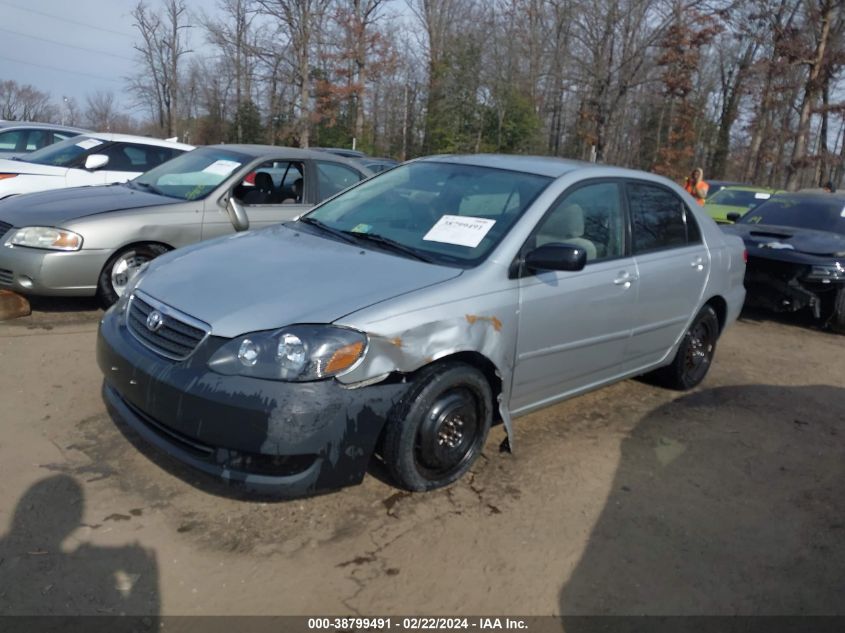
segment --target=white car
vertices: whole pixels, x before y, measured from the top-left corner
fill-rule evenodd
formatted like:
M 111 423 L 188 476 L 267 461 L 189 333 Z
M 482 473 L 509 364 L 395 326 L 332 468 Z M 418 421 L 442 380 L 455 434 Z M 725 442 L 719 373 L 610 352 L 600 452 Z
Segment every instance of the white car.
M 61 188 L 92 185 L 102 185 L 127 181 L 187 151 L 194 149 L 191 145 L 145 137 L 118 134 L 92 133 L 77 136 L 19 157 L 0 161 L 0 199 L 13 195 Z

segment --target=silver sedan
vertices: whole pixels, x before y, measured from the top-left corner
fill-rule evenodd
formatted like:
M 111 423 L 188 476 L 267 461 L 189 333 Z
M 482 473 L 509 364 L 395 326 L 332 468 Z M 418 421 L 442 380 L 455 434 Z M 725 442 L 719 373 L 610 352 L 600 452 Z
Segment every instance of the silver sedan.
M 326 198 L 371 175 L 366 168 L 341 157 L 321 152 L 269 146 L 221 145 L 196 149 L 154 168 L 129 183 L 100 187 L 83 187 L 13 197 L 0 202 L 0 287 L 32 295 L 98 296 L 106 306 L 116 302 L 135 270 L 161 253 L 192 243 L 234 232 L 230 217 L 244 213 L 254 229 L 292 219 Z
M 670 388 L 687 389 L 701 382 L 710 367 L 719 334 L 736 319 L 744 299 L 744 245 L 738 237 L 725 235 L 687 193 L 665 178 L 642 172 L 542 158 L 482 155 L 437 157 L 406 163 L 357 185 L 292 222 L 181 249 L 158 259 L 140 272 L 101 323 L 97 357 L 105 378 L 105 397 L 116 418 L 162 450 L 207 473 L 286 496 L 308 494 L 360 482 L 375 451 L 399 485 L 410 490 L 426 490 L 450 484 L 467 471 L 479 455 L 492 422 L 500 418 L 511 437 L 513 418 L 602 385 L 651 371 Z

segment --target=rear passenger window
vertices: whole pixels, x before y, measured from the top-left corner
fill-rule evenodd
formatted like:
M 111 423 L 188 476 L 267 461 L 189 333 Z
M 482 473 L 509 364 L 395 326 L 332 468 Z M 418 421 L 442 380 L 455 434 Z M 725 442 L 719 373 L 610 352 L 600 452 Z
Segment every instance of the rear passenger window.
M 689 242 L 700 241 L 700 232 L 690 212 L 690 234 L 688 240 L 687 213 L 686 208 L 680 197 L 664 187 L 643 183 L 628 183 L 626 187 L 632 227 L 632 244 L 634 254 L 684 246 Z

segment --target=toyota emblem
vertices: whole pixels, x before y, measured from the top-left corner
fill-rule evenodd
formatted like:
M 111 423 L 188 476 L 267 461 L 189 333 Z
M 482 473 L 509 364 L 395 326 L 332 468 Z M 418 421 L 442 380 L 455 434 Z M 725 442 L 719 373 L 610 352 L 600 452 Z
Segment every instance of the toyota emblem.
M 149 330 L 153 332 L 158 331 L 162 327 L 163 323 L 163 317 L 161 313 L 156 310 L 152 310 L 147 317 L 146 321 L 146 325 Z

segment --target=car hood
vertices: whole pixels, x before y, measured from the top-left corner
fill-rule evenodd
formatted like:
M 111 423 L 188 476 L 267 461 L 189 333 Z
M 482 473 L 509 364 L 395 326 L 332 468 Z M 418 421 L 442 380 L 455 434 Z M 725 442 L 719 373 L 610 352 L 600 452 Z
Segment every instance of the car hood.
M 457 277 L 463 270 L 418 261 L 333 240 L 297 230 L 294 222 L 252 232 L 241 233 L 174 251 L 153 261 L 137 288 L 158 300 L 212 326 L 212 334 L 229 338 L 246 333 L 274 329 L 297 323 L 330 323 L 351 313 L 385 300 Z
M 722 228 L 727 233 L 738 235 L 744 240 L 751 256 L 765 248 L 766 255 L 770 257 L 777 251 L 787 251 L 819 256 L 845 256 L 845 236 L 837 233 L 784 226 L 768 225 L 736 224 Z
M 0 173 L 32 174 L 37 175 L 64 176 L 69 168 L 56 166 L 31 163 L 24 160 L 9 160 L 15 154 L 5 154 L 0 161 Z
M 9 223 L 16 227 L 29 226 L 61 226 L 72 220 L 87 216 L 109 212 L 183 202 L 177 199 L 137 190 L 124 185 L 110 185 L 108 186 L 91 186 L 54 190 L 11 197 L 0 201 L 0 221 Z
M 743 206 L 716 204 L 706 204 L 704 208 L 711 216 L 726 217 L 728 213 L 736 212 L 742 214 L 746 213 L 749 209 Z

